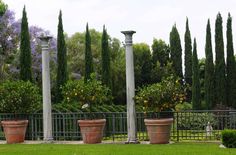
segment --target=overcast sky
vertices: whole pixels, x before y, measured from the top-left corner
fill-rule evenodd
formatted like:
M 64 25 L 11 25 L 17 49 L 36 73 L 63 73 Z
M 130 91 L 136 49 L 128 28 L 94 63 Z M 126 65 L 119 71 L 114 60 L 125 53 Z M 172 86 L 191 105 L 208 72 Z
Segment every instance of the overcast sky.
M 28 19 L 29 25 L 36 25 L 50 31 L 55 37 L 57 33 L 58 15 L 61 8 L 63 15 L 63 22 L 64 30 L 69 36 L 77 32 L 81 32 L 85 30 L 86 23 L 88 22 L 90 28 L 94 28 L 99 31 L 102 31 L 103 24 L 105 24 L 110 35 L 124 41 L 124 36 L 119 32 L 123 30 L 134 30 L 137 32 L 134 36 L 134 43 L 138 43 L 143 42 L 147 43 L 151 46 L 153 38 L 162 39 L 169 43 L 169 34 L 174 23 L 176 23 L 181 39 L 183 51 L 184 49 L 184 37 L 186 16 L 189 18 L 189 23 L 192 40 L 196 36 L 198 53 L 200 58 L 205 57 L 204 51 L 205 41 L 205 35 L 207 19 L 210 18 L 212 31 L 212 40 L 214 46 L 214 26 L 217 13 L 220 12 L 223 18 L 223 31 L 225 37 L 226 28 L 226 24 L 228 12 L 230 12 L 233 18 L 233 37 L 236 31 L 234 18 L 236 15 L 236 0 L 2 0 L 8 4 L 10 10 L 13 10 L 16 14 L 16 19 L 21 18 L 23 6 L 26 5 Z

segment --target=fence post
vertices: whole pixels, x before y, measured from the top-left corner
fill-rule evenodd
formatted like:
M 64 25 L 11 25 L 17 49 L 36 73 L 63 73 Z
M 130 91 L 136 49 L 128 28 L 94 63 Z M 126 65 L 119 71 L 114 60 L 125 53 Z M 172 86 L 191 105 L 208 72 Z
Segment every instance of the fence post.
M 179 112 L 177 112 L 176 126 L 177 134 L 177 140 L 179 143 L 179 131 L 178 127 L 179 121 L 178 123 L 179 119 Z
M 114 117 L 115 114 L 113 112 L 112 117 L 112 133 L 113 143 L 115 139 L 114 134 L 115 136 L 115 115 Z

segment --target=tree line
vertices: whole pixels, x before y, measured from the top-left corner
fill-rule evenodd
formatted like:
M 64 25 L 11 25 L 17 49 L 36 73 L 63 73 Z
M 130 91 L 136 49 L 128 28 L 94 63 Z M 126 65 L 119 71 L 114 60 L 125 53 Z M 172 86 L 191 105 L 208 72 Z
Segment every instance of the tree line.
M 137 43 L 133 45 L 134 54 L 135 84 L 137 91 L 139 87 L 159 82 L 164 78 L 172 74 L 181 78 L 184 85 L 188 88 L 186 102 L 190 103 L 193 109 L 213 109 L 219 106 L 231 107 L 235 108 L 236 104 L 234 100 L 236 92 L 236 88 L 235 61 L 233 45 L 232 24 L 232 17 L 228 13 L 226 36 L 227 36 L 226 47 L 226 54 L 224 48 L 222 17 L 218 12 L 215 23 L 215 61 L 213 61 L 213 49 L 212 44 L 210 20 L 208 18 L 206 29 L 205 56 L 205 61 L 199 61 L 197 53 L 197 42 L 195 37 L 192 42 L 188 17 L 186 20 L 186 28 L 184 36 L 184 52 L 182 49 L 180 37 L 176 24 L 173 25 L 169 37 L 169 44 L 160 39 L 154 39 L 151 48 L 145 43 Z M 101 80 L 104 85 L 111 89 L 114 99 L 114 104 L 125 104 L 126 100 L 125 77 L 125 51 L 119 40 L 108 35 L 106 27 L 103 25 L 103 32 L 99 32 L 93 29 L 89 29 L 88 22 L 84 33 L 78 32 L 69 37 L 64 33 L 62 18 L 62 12 L 60 10 L 58 20 L 58 28 L 55 53 L 51 55 L 51 62 L 53 85 L 53 102 L 58 103 L 62 101 L 61 88 L 68 80 L 75 80 L 84 76 L 85 82 L 90 79 L 91 73 L 96 73 L 97 80 Z M 8 79 L 19 79 L 32 82 L 40 85 L 40 70 L 36 72 L 34 67 L 35 59 L 38 55 L 33 53 L 35 49 L 40 51 L 40 47 L 37 43 L 36 47 L 32 48 L 32 32 L 28 26 L 26 11 L 24 6 L 23 11 L 19 39 L 15 34 L 14 47 L 12 47 L 16 52 L 9 56 L 5 54 L 7 45 L 4 40 L 0 40 L 1 46 L 1 55 L 5 56 L 1 61 L 1 81 Z M 5 6 L 0 12 L 1 17 L 6 16 L 7 5 L 0 3 Z M 14 73 L 10 67 L 19 68 L 19 75 Z M 17 29 L 15 22 L 11 22 L 12 29 Z M 17 50 L 17 42 L 20 42 L 20 49 Z M 4 70 L 5 63 L 8 69 Z M 182 56 L 184 54 L 184 61 L 182 61 Z M 7 73 L 7 78 L 3 76 Z M 182 65 L 184 63 L 184 70 Z
M 194 37 L 193 48 L 192 50 L 192 45 L 190 32 L 187 18 L 186 22 L 185 43 L 184 71 L 185 71 L 183 76 L 182 71 L 182 58 L 181 51 L 182 51 L 178 33 L 175 26 L 172 29 L 170 36 L 171 58 L 175 72 L 179 77 L 183 77 L 184 83 L 189 85 L 191 89 L 187 95 L 187 101 L 192 103 L 193 109 L 208 109 L 210 110 L 216 108 L 235 108 L 236 104 L 234 99 L 236 94 L 235 89 L 236 88 L 235 81 L 236 80 L 235 73 L 235 61 L 233 45 L 232 26 L 232 18 L 229 12 L 227 22 L 226 29 L 226 53 L 224 53 L 223 28 L 222 23 L 223 21 L 220 13 L 218 13 L 216 18 L 215 25 L 215 61 L 213 61 L 213 50 L 211 37 L 211 33 L 210 20 L 208 19 L 207 23 L 206 32 L 205 53 L 205 57 L 204 76 L 202 77 L 204 81 L 204 85 L 201 85 L 200 69 L 199 62 L 197 54 L 197 45 L 196 40 Z M 204 91 L 204 95 L 202 96 L 200 91 Z M 171 37 L 174 33 L 176 37 Z M 226 61 L 224 60 L 226 55 Z

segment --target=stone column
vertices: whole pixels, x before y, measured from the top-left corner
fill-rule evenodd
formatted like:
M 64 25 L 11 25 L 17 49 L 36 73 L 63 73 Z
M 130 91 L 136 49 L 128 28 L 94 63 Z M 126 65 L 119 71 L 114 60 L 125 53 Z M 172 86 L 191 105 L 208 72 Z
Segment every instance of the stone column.
M 39 37 L 40 41 L 41 39 L 42 55 L 42 71 L 43 97 L 43 132 L 44 136 L 43 140 L 47 142 L 49 142 L 53 140 L 52 133 L 52 123 L 51 104 L 51 96 L 50 77 L 50 70 L 49 63 L 50 59 L 49 58 L 48 44 L 49 40 L 53 37 L 47 36 L 43 37 Z
M 136 115 L 134 98 L 135 94 L 135 90 L 134 71 L 133 56 L 132 37 L 133 34 L 137 32 L 134 31 L 122 31 L 121 34 L 122 32 L 125 36 L 125 40 L 126 58 L 126 85 L 127 103 L 127 122 L 128 134 L 128 138 L 126 143 L 138 143 L 137 137 L 136 122 Z

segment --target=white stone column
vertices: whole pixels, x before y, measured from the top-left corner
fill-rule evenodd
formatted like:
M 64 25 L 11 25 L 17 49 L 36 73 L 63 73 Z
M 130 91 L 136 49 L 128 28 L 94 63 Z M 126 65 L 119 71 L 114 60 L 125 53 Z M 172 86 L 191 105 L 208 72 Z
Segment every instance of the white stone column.
M 40 41 L 41 39 L 42 55 L 42 75 L 43 93 L 43 133 L 44 137 L 43 140 L 47 142 L 49 142 L 53 140 L 52 133 L 52 123 L 51 104 L 51 96 L 50 77 L 50 73 L 49 60 L 50 62 L 49 56 L 48 45 L 48 41 L 53 37 L 47 36 L 43 37 L 39 37 Z
M 127 103 L 127 122 L 128 138 L 126 143 L 138 143 L 137 137 L 136 122 L 136 115 L 134 98 L 135 94 L 135 90 L 134 71 L 133 56 L 132 37 L 133 34 L 137 32 L 133 31 L 122 31 L 121 34 L 122 32 L 125 36 L 125 40 L 126 58 L 126 85 Z

